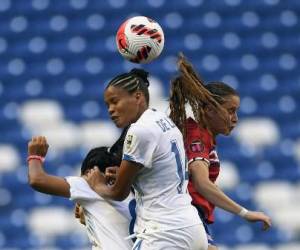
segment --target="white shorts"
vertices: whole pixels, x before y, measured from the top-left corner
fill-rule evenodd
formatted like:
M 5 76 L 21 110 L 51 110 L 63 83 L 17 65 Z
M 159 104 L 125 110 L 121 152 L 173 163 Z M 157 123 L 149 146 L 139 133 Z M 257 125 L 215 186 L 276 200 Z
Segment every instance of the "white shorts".
M 192 226 L 180 229 L 173 230 L 153 233 L 154 234 L 138 237 L 132 249 L 133 250 L 193 250 L 207 250 L 208 244 L 206 233 L 204 228 L 202 224 Z

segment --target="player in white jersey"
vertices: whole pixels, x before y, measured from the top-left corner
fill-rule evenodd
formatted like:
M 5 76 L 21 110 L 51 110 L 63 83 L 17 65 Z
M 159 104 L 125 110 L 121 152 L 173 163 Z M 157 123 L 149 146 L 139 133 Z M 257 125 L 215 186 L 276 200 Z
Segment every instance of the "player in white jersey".
M 131 194 L 124 201 L 120 202 L 104 199 L 92 190 L 86 181 L 86 175 L 90 169 L 96 166 L 104 172 L 107 166 L 112 166 L 120 162 L 111 156 L 106 147 L 95 148 L 91 150 L 83 161 L 81 171 L 82 177 L 70 176 L 65 178 L 49 175 L 43 170 L 43 159 L 47 153 L 48 145 L 45 137 L 38 136 L 32 139 L 28 145 L 28 176 L 30 185 L 36 190 L 40 192 L 69 198 L 80 205 L 83 209 L 87 233 L 94 250 L 122 250 L 131 249 L 133 244 L 132 241 L 123 239 L 130 234 L 129 227 L 135 207 L 135 201 Z
M 105 99 L 111 118 L 118 127 L 124 127 L 131 124 L 126 136 L 123 149 L 123 158 L 115 184 L 108 188 L 105 177 L 95 168 L 88 173 L 88 182 L 93 189 L 103 197 L 121 201 L 129 194 L 131 186 L 134 187 L 137 203 L 137 218 L 135 228 L 135 234 L 137 240 L 133 249 L 154 250 L 182 249 L 191 250 L 207 250 L 207 240 L 204 228 L 196 210 L 191 204 L 191 199 L 186 190 L 187 183 L 185 154 L 182 135 L 178 129 L 165 114 L 148 108 L 149 98 L 147 72 L 135 69 L 130 72 L 118 76 L 109 83 L 105 91 Z

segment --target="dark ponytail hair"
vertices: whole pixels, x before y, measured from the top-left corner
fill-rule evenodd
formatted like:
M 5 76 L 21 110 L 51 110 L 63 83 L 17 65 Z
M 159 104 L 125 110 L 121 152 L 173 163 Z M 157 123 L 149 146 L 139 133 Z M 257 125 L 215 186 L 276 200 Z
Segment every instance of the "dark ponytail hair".
M 121 88 L 125 90 L 129 93 L 131 94 L 137 91 L 141 91 L 144 95 L 146 99 L 147 104 L 149 104 L 149 92 L 148 88 L 150 83 L 149 84 L 148 77 L 149 73 L 142 69 L 133 68 L 130 72 L 121 74 L 112 79 L 108 84 L 106 88 L 106 89 L 111 86 Z

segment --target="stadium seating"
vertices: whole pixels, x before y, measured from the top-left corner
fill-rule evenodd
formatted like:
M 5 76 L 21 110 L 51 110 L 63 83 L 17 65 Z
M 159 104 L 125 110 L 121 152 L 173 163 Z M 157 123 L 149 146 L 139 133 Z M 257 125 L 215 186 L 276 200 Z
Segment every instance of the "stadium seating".
M 166 39 L 165 48 L 159 59 L 143 67 L 151 72 L 151 106 L 167 112 L 168 104 L 169 82 L 176 72 L 176 56 L 181 50 L 190 59 L 206 81 L 221 79 L 236 88 L 241 96 L 240 125 L 230 138 L 219 138 L 219 155 L 223 163 L 219 185 L 234 199 L 250 209 L 262 209 L 273 217 L 273 228 L 264 234 L 260 229 L 260 225 L 248 224 L 238 217 L 217 209 L 216 214 L 217 222 L 212 228 L 221 250 L 300 250 L 300 181 L 300 76 L 299 69 L 300 47 L 299 32 L 300 2 L 293 0 L 255 0 L 251 1 L 231 0 L 145 0 L 107 0 L 103 1 L 83 0 L 52 1 L 48 0 L 34 0 L 24 1 L 0 0 L 0 221 L 0 249 L 7 250 L 61 250 L 90 249 L 83 227 L 76 222 L 72 215 L 72 202 L 36 193 L 27 185 L 26 166 L 27 142 L 32 135 L 43 134 L 49 139 L 50 149 L 46 165 L 49 172 L 63 176 L 78 174 L 80 162 L 89 148 L 98 145 L 110 145 L 120 133 L 109 120 L 102 96 L 105 85 L 110 78 L 133 67 L 142 67 L 125 61 L 116 51 L 115 34 L 118 27 L 126 18 L 139 14 L 149 16 L 158 21 L 164 29 Z

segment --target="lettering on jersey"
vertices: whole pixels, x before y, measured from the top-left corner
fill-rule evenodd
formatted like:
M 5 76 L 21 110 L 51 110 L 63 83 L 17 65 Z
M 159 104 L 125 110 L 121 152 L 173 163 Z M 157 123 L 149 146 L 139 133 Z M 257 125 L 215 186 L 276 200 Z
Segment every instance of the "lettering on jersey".
M 179 150 L 176 140 L 172 140 L 171 143 L 171 149 L 174 154 L 175 154 L 175 158 L 177 167 L 177 173 L 180 180 L 180 182 L 177 188 L 178 193 L 183 193 L 183 185 L 185 177 L 185 171 L 186 165 L 183 165 L 182 162 L 181 156 Z
M 161 128 L 163 132 L 165 132 L 175 127 L 175 124 L 169 119 L 167 118 L 163 118 L 165 119 L 161 119 L 156 121 L 157 125 Z
M 173 121 L 169 118 L 165 118 L 165 121 L 169 124 L 171 128 L 175 128 L 176 126 Z
M 190 145 L 190 150 L 195 153 L 195 152 L 200 153 L 204 151 L 204 145 L 202 141 L 200 140 L 195 140 L 197 141 L 193 141 Z

